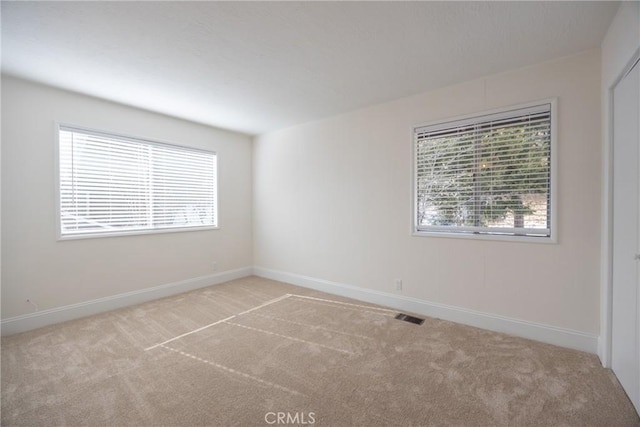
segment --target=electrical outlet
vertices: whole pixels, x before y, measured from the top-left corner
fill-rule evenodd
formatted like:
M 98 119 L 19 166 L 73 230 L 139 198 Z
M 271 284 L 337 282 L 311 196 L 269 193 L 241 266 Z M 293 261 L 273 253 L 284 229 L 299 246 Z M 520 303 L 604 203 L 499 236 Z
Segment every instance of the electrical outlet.
M 211 265 L 213 270 L 216 271 L 218 267 L 218 265 L 217 261 L 213 261 Z
M 397 291 L 402 291 L 402 279 L 396 279 L 395 282 L 395 286 Z

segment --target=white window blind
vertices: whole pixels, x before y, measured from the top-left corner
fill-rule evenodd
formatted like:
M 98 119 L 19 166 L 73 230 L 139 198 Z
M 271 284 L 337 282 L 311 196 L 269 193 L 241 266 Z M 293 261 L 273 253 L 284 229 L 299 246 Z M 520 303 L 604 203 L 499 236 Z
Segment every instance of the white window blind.
M 60 232 L 61 237 L 144 232 L 156 230 L 174 230 L 182 228 L 209 228 L 217 226 L 217 209 L 216 154 L 212 152 L 152 142 L 64 126 L 59 126 L 59 198 Z
M 415 231 L 420 232 L 438 232 L 472 234 L 486 234 L 543 237 L 551 237 L 552 199 L 551 163 L 552 149 L 552 116 L 551 103 L 421 127 L 414 129 L 415 177 Z

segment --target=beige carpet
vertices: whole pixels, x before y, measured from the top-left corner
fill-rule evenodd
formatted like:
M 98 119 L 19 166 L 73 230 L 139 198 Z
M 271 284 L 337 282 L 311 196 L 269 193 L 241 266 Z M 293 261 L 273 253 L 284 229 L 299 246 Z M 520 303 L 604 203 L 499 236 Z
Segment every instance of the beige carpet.
M 256 426 L 267 425 L 387 426 L 434 425 L 484 426 L 623 426 L 640 425 L 639 419 L 613 375 L 602 368 L 596 356 L 434 319 L 419 326 L 393 319 L 394 311 L 259 278 L 251 277 L 173 297 L 2 339 L 1 425 L 48 426 L 52 425 L 171 426 Z

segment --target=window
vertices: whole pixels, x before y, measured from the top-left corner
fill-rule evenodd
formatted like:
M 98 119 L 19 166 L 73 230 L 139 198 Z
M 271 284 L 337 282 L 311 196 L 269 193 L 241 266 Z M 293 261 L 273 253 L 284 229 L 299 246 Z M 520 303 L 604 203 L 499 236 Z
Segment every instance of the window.
M 414 128 L 415 174 L 414 178 L 415 204 L 414 230 L 417 234 L 448 233 L 463 235 L 521 236 L 551 240 L 553 223 L 553 158 L 554 154 L 553 119 L 554 101 L 541 104 Z
M 166 231 L 184 229 L 213 228 L 217 226 L 217 163 L 216 154 L 212 152 L 153 142 L 65 126 L 59 126 L 59 230 L 61 238 Z

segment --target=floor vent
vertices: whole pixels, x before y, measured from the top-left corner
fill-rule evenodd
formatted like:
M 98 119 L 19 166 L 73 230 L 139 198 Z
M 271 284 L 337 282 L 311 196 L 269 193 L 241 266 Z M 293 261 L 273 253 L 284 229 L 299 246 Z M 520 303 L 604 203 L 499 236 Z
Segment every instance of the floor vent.
M 401 320 L 412 323 L 420 325 L 424 323 L 425 319 L 420 318 L 401 313 L 399 313 L 399 314 L 395 316 L 395 319 Z

